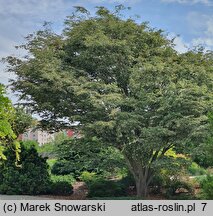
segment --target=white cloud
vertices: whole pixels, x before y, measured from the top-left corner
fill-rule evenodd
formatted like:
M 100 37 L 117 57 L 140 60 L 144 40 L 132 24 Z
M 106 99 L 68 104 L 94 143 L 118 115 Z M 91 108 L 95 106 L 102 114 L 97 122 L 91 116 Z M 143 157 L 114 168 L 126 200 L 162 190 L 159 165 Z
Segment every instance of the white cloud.
M 204 37 L 202 38 L 196 38 L 192 40 L 192 44 L 195 46 L 200 45 L 204 45 L 202 46 L 207 47 L 207 49 L 211 49 L 212 46 L 213 48 L 213 38 Z
M 191 5 L 199 3 L 204 4 L 210 6 L 212 6 L 213 4 L 212 0 L 160 0 L 163 2 L 170 3 L 174 3 L 187 4 L 191 4 Z
M 72 9 L 73 1 L 59 0 L 20 0 L 16 1 L 12 0 L 0 0 L 0 30 L 1 28 L 0 37 L 0 59 L 9 55 L 13 54 L 17 54 L 17 50 L 13 46 L 20 44 L 24 41 L 24 36 L 35 31 L 37 29 L 41 27 L 44 21 L 53 21 L 62 23 L 64 18 L 69 14 Z M 5 66 L 0 63 L 0 83 L 8 84 L 8 79 L 15 75 L 4 72 Z
M 192 44 L 193 46 L 202 45 L 208 49 L 213 49 L 213 15 L 209 15 L 203 14 L 196 12 L 192 12 L 188 15 L 187 20 L 189 23 L 191 32 L 195 35 L 194 39 L 192 40 Z
M 173 41 L 175 45 L 175 47 L 174 47 L 176 51 L 180 52 L 178 53 L 183 53 L 187 52 L 190 47 L 190 44 L 184 41 L 182 37 L 178 36 L 174 33 L 170 33 L 168 36 L 169 39 L 173 39 L 174 37 L 174 41 Z
M 213 36 L 213 16 L 209 17 L 208 16 L 206 23 L 207 28 L 205 33 L 208 35 Z
M 12 0 L 0 0 L 0 27 L 1 31 L 0 36 L 1 36 L 0 45 L 0 50 L 6 46 L 10 46 L 10 44 L 13 46 L 15 42 L 20 42 L 21 39 L 29 33 L 36 30 L 37 28 L 41 26 L 44 21 L 56 21 L 60 20 L 61 23 L 67 14 L 66 15 L 66 10 L 70 9 L 71 12 L 73 3 L 71 4 L 72 1 L 58 0 L 20 0 L 16 1 Z M 11 43 L 5 43 L 6 40 Z
M 180 37 L 176 37 L 174 41 L 175 45 L 176 45 L 175 48 L 179 53 L 183 53 L 187 52 L 190 46 L 190 45 L 182 40 L 184 39 Z
M 86 6 L 87 5 L 92 4 L 105 3 L 135 3 L 141 0 L 20 0 L 16 1 L 12 0 L 0 0 L 0 30 L 1 28 L 0 37 L 0 58 L 4 54 L 12 54 L 8 52 L 12 52 L 14 46 L 23 41 L 23 37 L 41 27 L 44 21 L 51 21 L 62 26 L 64 18 L 68 15 L 70 15 L 73 10 L 73 6 L 78 4 Z

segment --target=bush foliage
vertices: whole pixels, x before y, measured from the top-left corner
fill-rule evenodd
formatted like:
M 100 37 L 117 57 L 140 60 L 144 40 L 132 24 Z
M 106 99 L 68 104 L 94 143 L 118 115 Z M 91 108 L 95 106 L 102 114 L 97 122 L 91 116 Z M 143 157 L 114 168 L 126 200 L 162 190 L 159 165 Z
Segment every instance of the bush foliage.
M 125 167 L 124 159 L 120 152 L 116 149 L 112 147 L 103 147 L 101 143 L 94 139 L 89 139 L 81 138 L 79 139 L 71 139 L 63 140 L 56 145 L 56 154 L 59 159 L 56 162 L 52 167 L 51 172 L 55 175 L 63 175 L 72 174 L 75 178 L 79 178 L 84 171 L 91 173 L 94 172 L 98 174 L 108 173 L 115 174 L 117 169 Z
M 206 178 L 202 179 L 200 183 L 202 194 L 203 195 L 201 195 L 203 199 L 212 200 L 213 198 L 213 176 L 207 175 Z
M 71 184 L 66 181 L 55 181 L 57 182 L 52 182 L 50 186 L 50 190 L 49 193 L 55 195 L 67 196 L 72 194 L 73 192 L 73 188 Z
M 88 197 L 119 197 L 126 196 L 127 194 L 126 189 L 123 184 L 122 184 L 118 182 L 114 181 L 98 180 L 99 181 L 95 181 L 90 184 L 89 185 L 89 190 Z
M 22 144 L 21 146 L 20 161 L 20 165 L 16 166 L 15 161 L 16 161 L 15 156 L 12 151 L 6 151 L 5 154 L 8 160 L 3 161 L 0 165 L 1 172 L 0 175 L 0 194 L 23 194 L 28 195 L 45 194 L 48 190 L 50 183 L 50 177 L 48 171 L 48 166 L 46 162 L 46 158 L 39 156 L 34 146 L 27 147 Z

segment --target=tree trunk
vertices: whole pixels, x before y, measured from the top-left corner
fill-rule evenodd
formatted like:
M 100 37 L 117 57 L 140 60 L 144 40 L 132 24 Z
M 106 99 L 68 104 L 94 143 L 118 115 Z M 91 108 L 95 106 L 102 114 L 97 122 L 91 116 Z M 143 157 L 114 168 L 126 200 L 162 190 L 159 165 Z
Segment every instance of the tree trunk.
M 152 170 L 151 170 L 149 165 L 147 166 L 142 166 L 142 164 L 132 158 L 128 158 L 124 153 L 124 156 L 125 158 L 130 171 L 133 175 L 135 180 L 137 193 L 137 197 L 147 197 L 149 190 L 149 185 L 153 177 L 153 175 Z
M 137 197 L 146 197 L 148 194 L 148 189 L 149 183 L 147 177 L 148 176 L 143 175 L 139 175 L 139 178 L 135 179 L 136 183 Z

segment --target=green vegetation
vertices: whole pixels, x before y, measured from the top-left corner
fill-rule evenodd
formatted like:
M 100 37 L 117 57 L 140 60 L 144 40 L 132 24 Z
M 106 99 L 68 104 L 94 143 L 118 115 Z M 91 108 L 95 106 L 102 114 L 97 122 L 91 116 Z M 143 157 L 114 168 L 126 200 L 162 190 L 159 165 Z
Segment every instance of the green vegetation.
M 15 115 L 15 111 L 10 100 L 5 95 L 5 90 L 3 85 L 1 83 L 0 85 L 0 160 L 3 159 L 4 159 L 5 161 L 6 157 L 4 153 L 5 150 L 12 147 L 15 151 L 16 155 L 16 163 L 19 159 L 20 146 L 19 144 L 16 140 L 16 135 L 13 130 L 11 123 L 12 122 L 14 121 Z
M 13 149 L 16 155 L 16 159 L 15 163 L 18 163 L 19 160 L 20 146 L 19 142 L 17 140 L 18 135 L 22 133 L 33 124 L 33 120 L 32 116 L 26 113 L 22 107 L 13 107 L 11 101 L 5 95 L 5 90 L 4 86 L 0 83 L 0 160 L 2 159 L 6 160 L 6 155 L 5 157 L 4 151 L 6 151 L 9 149 Z
M 195 176 L 203 175 L 207 174 L 207 172 L 204 168 L 199 166 L 199 165 L 194 162 L 193 162 L 189 168 L 188 169 L 190 175 Z
M 126 196 L 127 194 L 127 188 L 123 181 L 117 180 L 107 180 L 103 178 L 105 177 L 95 174 L 97 173 L 90 173 L 86 171 L 84 171 L 79 178 L 87 184 L 89 191 L 88 196 L 89 198 L 94 197 L 117 197 Z
M 123 157 L 118 150 L 112 147 L 107 148 L 101 144 L 98 140 L 94 139 L 89 139 L 83 138 L 77 139 L 67 139 L 57 144 L 55 152 L 58 159 L 52 167 L 52 173 L 56 175 L 60 175 L 71 174 L 78 178 L 83 171 L 93 172 L 104 175 L 111 175 L 116 174 L 116 170 L 125 166 Z
M 35 146 L 35 142 L 25 141 L 27 142 L 21 143 L 21 149 L 19 165 L 17 166 L 15 163 L 15 156 L 12 151 L 7 150 L 3 153 L 6 155 L 7 159 L 0 164 L 1 173 L 0 174 L 0 194 L 17 195 L 34 195 L 43 194 L 64 195 L 68 195 L 72 194 L 72 184 L 76 181 L 73 177 L 69 175 L 65 176 L 55 176 L 49 174 L 49 168 L 45 158 L 41 157 L 38 153 Z
M 193 153 L 193 157 L 194 161 L 198 163 L 201 166 L 205 168 L 213 166 L 213 156 L 212 158 L 213 152 L 213 112 L 209 112 L 208 115 L 208 119 L 209 125 L 208 132 L 206 135 L 207 138 L 206 138 L 205 142 L 201 143 L 198 147 L 192 148 Z
M 213 176 L 208 175 L 200 181 L 202 191 L 201 198 L 202 199 L 212 200 L 213 198 Z
M 39 154 L 40 154 L 45 157 L 47 157 L 53 159 L 55 158 L 55 146 L 53 142 L 49 142 L 51 143 L 45 143 L 47 144 L 38 147 L 38 150 Z
M 92 182 L 94 183 L 89 184 L 89 190 L 88 197 L 121 197 L 127 195 L 127 192 L 125 187 L 117 182 L 103 180 L 100 180 L 96 181 Z
M 17 136 L 24 133 L 27 129 L 31 127 L 31 126 L 36 124 L 36 122 L 32 117 L 30 114 L 26 113 L 26 112 L 23 107 L 19 107 L 19 106 L 14 108 L 15 110 L 15 114 L 14 118 L 12 122 L 12 126 L 13 130 Z
M 196 48 L 182 54 L 177 53 L 174 48 L 173 40 L 168 39 L 165 33 L 159 29 L 153 29 L 146 23 L 138 23 L 130 18 L 122 18 L 123 5 L 118 5 L 112 12 L 103 7 L 97 7 L 95 15 L 91 15 L 87 10 L 81 7 L 76 7 L 77 11 L 66 19 L 64 32 L 60 36 L 52 31 L 49 25 L 45 25 L 43 30 L 38 31 L 26 37 L 27 42 L 19 47 L 24 49 L 30 54 L 22 58 L 10 56 L 5 59 L 8 64 L 8 70 L 14 72 L 18 78 L 11 82 L 14 91 L 20 92 L 21 98 L 29 101 L 28 106 L 34 113 L 38 113 L 43 119 L 41 123 L 42 127 L 51 130 L 59 130 L 73 123 L 79 123 L 74 127 L 81 132 L 81 138 L 71 139 L 66 138 L 61 135 L 54 144 L 50 144 L 40 148 L 40 152 L 52 152 L 57 160 L 51 167 L 52 174 L 59 175 L 72 174 L 76 179 L 81 178 L 87 182 L 89 189 L 89 197 L 122 196 L 126 195 L 127 186 L 116 180 L 110 181 L 106 177 L 119 175 L 127 168 L 133 178 L 137 196 L 146 198 L 151 191 L 162 194 L 162 189 L 167 189 L 167 197 L 173 197 L 180 188 L 186 189 L 189 195 L 193 193 L 190 186 L 180 179 L 180 175 L 186 175 L 187 170 L 192 174 L 201 174 L 206 172 L 194 163 L 190 166 L 191 160 L 204 167 L 212 166 L 213 141 L 212 137 L 213 78 L 212 74 L 213 52 L 206 52 L 201 48 Z M 8 136 L 14 136 L 9 124 L 7 134 L 0 135 L 1 140 Z M 63 181 L 63 192 L 67 193 L 68 184 Z M 204 191 L 209 191 L 212 185 L 206 183 Z
M 169 199 L 180 199 L 182 195 L 185 195 L 181 198 L 183 199 L 187 199 L 188 196 L 188 199 L 192 199 L 192 196 L 194 192 L 193 189 L 192 185 L 190 183 L 178 180 L 172 180 L 166 187 L 166 197 Z
M 27 148 L 23 145 L 21 145 L 20 161 L 18 166 L 15 165 L 15 157 L 12 151 L 7 150 L 5 153 L 7 160 L 3 161 L 0 168 L 1 169 L 0 178 L 0 194 L 7 194 L 11 195 L 20 194 L 30 195 L 43 194 L 47 193 L 50 183 L 50 177 L 48 171 L 48 166 L 46 162 L 46 159 L 39 156 L 35 148 L 36 147 L 31 146 Z
M 71 175 L 51 175 L 51 178 L 52 182 L 66 182 L 70 184 L 76 183 L 74 182 L 76 181 L 75 178 Z
M 71 195 L 73 192 L 73 188 L 69 182 L 65 181 L 55 181 L 57 182 L 52 182 L 49 187 L 50 188 L 49 193 L 54 195 L 67 196 Z
M 47 162 L 50 169 L 51 170 L 53 165 L 54 165 L 57 160 L 58 159 L 47 159 Z

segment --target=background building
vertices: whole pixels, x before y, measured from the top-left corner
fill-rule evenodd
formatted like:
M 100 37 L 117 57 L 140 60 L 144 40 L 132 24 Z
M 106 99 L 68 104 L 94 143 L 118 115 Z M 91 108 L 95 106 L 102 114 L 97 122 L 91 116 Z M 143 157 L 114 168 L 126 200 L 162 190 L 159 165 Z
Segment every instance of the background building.
M 53 133 L 51 134 L 46 131 L 43 131 L 39 129 L 35 129 L 32 128 L 28 129 L 25 133 L 20 135 L 19 138 L 20 140 L 24 141 L 28 140 L 32 140 L 37 141 L 40 146 L 46 143 L 48 143 L 54 140 L 54 138 L 55 134 Z
M 19 135 L 19 140 L 25 141 L 30 140 L 32 140 L 37 141 L 40 146 L 41 146 L 47 143 L 54 141 L 55 139 L 56 134 L 59 134 L 57 133 L 50 133 L 46 131 L 43 131 L 37 128 L 30 128 L 24 133 Z M 79 133 L 78 133 L 71 129 L 66 129 L 68 130 L 63 130 L 63 133 L 67 136 L 71 138 L 72 137 L 78 137 L 79 139 Z

